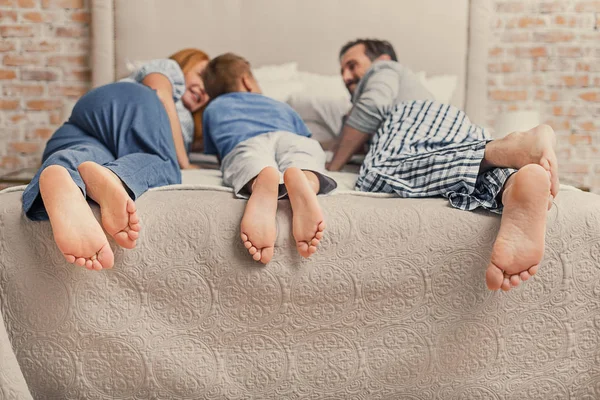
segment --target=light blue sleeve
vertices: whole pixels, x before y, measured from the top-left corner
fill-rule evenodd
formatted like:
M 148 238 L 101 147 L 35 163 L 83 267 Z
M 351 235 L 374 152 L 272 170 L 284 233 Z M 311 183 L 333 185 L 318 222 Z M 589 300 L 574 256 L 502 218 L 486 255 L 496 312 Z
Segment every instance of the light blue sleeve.
M 207 154 L 214 155 L 218 155 L 217 149 L 212 139 L 210 125 L 211 127 L 211 120 L 210 116 L 213 109 L 209 105 L 203 113 L 203 126 L 202 131 L 203 135 L 204 153 Z
M 141 83 L 147 75 L 154 73 L 159 73 L 168 78 L 172 86 L 173 92 L 173 98 L 174 102 L 177 102 L 185 92 L 186 88 L 184 74 L 176 61 L 169 59 L 157 59 L 148 62 L 133 73 L 130 78 L 140 83 Z

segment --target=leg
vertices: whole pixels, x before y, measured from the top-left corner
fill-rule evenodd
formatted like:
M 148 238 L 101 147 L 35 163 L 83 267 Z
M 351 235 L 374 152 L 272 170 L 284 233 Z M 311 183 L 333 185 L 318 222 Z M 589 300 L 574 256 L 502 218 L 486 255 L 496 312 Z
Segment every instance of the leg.
M 489 289 L 494 290 L 501 289 L 506 291 L 519 284 L 521 280 L 526 280 L 537 272 L 538 266 L 543 257 L 546 225 L 547 205 L 547 200 L 551 187 L 551 183 L 547 170 L 537 164 L 531 164 L 522 168 L 508 179 L 504 187 L 502 198 L 504 209 L 500 229 L 493 248 L 490 264 L 486 273 L 486 281 Z
M 118 82 L 95 89 L 83 96 L 77 103 L 69 121 L 99 140 L 115 155 L 110 162 L 100 164 L 112 171 L 126 186 L 134 200 L 150 188 L 173 184 L 181 183 L 181 175 L 172 138 L 170 124 L 164 106 L 152 90 L 140 84 Z
M 265 167 L 251 183 L 250 188 L 251 195 L 247 203 L 241 223 L 241 238 L 253 259 L 266 264 L 272 259 L 274 252 L 274 246 L 276 238 L 276 216 L 279 186 L 279 171 L 272 167 Z
M 557 159 L 554 148 L 556 143 L 556 139 L 553 129 L 547 125 L 542 125 L 525 132 L 518 132 L 512 133 L 502 139 L 489 142 L 486 146 L 484 158 L 480 168 L 484 170 L 495 167 L 505 167 L 518 169 L 523 167 L 528 164 L 537 164 L 541 166 L 550 173 L 551 181 L 551 195 L 555 197 L 558 193 L 559 188 L 558 165 Z
M 304 257 L 309 257 L 316 252 L 318 244 L 323 237 L 326 226 L 321 208 L 317 198 L 317 194 L 327 194 L 336 188 L 337 184 L 333 179 L 323 174 L 326 157 L 321 147 L 317 141 L 287 132 L 277 132 L 273 134 L 277 139 L 276 154 L 279 161 L 279 168 L 284 171 L 284 181 L 292 207 L 293 217 L 293 233 L 299 254 Z
M 293 214 L 293 234 L 296 241 L 297 249 L 300 255 L 307 258 L 316 252 L 318 245 L 324 234 L 323 232 L 326 226 L 323 216 L 322 211 L 317 198 L 317 194 L 320 189 L 319 179 L 316 174 L 310 171 L 304 171 L 295 167 L 287 168 L 284 174 L 284 182 L 288 192 Z
M 279 192 L 280 173 L 273 155 L 273 143 L 268 133 L 241 142 L 228 154 L 223 159 L 221 165 L 224 184 L 233 188 L 236 197 L 248 199 L 240 227 L 240 234 L 242 241 L 255 261 L 259 261 L 266 265 L 272 259 L 277 232 L 276 221 L 277 204 Z

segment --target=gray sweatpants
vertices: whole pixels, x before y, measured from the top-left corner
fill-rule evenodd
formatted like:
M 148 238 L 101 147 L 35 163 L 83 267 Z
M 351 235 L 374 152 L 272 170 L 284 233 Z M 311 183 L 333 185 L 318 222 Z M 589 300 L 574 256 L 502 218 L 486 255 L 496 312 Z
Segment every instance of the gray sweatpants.
M 290 167 L 295 167 L 315 173 L 319 179 L 320 185 L 319 194 L 326 194 L 337 188 L 337 183 L 330 177 L 324 174 L 326 157 L 320 145 L 316 140 L 285 131 L 278 131 L 263 134 L 241 142 L 228 154 L 224 157 L 221 163 L 221 168 L 224 184 L 233 188 L 237 198 L 248 198 L 250 194 L 247 185 L 254 178 L 266 167 L 274 167 L 280 171 L 280 180 L 279 199 L 284 197 L 288 194 L 283 184 L 283 172 Z

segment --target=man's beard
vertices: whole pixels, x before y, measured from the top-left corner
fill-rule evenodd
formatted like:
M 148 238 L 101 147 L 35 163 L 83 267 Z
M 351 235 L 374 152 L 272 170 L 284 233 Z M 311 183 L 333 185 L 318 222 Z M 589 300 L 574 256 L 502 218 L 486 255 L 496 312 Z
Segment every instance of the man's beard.
M 351 93 L 349 94 L 353 94 L 354 91 L 350 89 L 350 86 L 355 85 L 357 85 L 359 83 L 360 79 L 355 79 L 346 84 L 346 86 L 347 90 Z M 355 87 L 356 89 L 356 86 Z

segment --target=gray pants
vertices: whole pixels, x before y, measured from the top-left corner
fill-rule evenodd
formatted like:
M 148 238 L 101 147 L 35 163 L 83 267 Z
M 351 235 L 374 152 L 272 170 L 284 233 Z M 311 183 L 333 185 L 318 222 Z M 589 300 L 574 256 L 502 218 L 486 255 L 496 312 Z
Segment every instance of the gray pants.
M 224 184 L 233 188 L 236 197 L 247 199 L 250 195 L 247 184 L 259 174 L 261 170 L 267 167 L 273 167 L 280 171 L 280 182 L 279 199 L 284 197 L 288 194 L 283 183 L 283 172 L 290 167 L 296 167 L 303 170 L 314 172 L 319 179 L 320 185 L 319 194 L 326 194 L 337 188 L 337 183 L 331 177 L 324 175 L 326 156 L 319 143 L 315 140 L 289 132 L 279 131 L 263 134 L 241 142 L 222 160 L 221 167 Z

